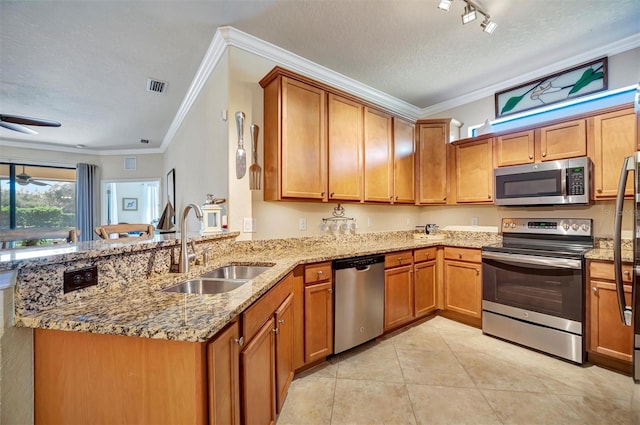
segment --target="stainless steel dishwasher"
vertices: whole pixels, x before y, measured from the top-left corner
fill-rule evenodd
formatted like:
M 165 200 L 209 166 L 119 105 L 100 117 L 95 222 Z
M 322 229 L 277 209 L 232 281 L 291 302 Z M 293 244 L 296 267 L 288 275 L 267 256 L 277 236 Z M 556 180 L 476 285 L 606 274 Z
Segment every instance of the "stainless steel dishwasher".
M 383 334 L 384 318 L 384 255 L 367 256 L 336 260 L 333 262 L 335 294 L 334 323 L 334 354 L 342 352 Z

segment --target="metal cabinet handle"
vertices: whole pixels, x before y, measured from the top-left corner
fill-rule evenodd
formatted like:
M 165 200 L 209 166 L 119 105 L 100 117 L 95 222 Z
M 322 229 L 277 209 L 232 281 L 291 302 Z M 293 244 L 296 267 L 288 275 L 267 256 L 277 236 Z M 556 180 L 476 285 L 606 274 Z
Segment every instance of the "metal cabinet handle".
M 625 270 L 624 272 L 623 270 L 623 274 L 626 276 L 630 276 L 630 272 L 629 270 Z
M 602 193 L 604 191 L 600 188 L 598 188 L 597 191 L 598 193 Z
M 533 159 L 533 155 L 529 155 L 529 159 Z
M 328 288 L 328 292 L 331 293 L 334 291 L 330 288 L 329 290 Z
M 542 157 L 546 157 L 547 154 L 544 152 L 542 153 Z
M 392 200 L 393 200 L 393 196 L 390 196 L 389 199 Z
M 329 195 L 329 197 L 333 198 L 332 197 L 334 196 L 335 192 L 331 192 Z
M 399 198 L 399 196 L 397 196 L 396 195 L 395 200 L 398 200 Z
M 592 290 L 596 295 L 598 292 L 598 288 L 594 286 L 593 288 L 592 286 Z
M 324 197 L 326 192 L 324 190 L 322 193 L 321 191 L 321 196 Z
M 279 320 L 278 321 L 279 324 L 284 324 L 285 322 L 285 320 L 283 319 L 281 319 Z
M 277 327 L 272 330 L 277 336 L 279 333 L 279 328 Z
M 243 346 L 244 344 L 244 337 L 239 337 L 241 338 L 234 339 L 234 342 L 238 344 L 239 346 Z
M 491 199 L 493 197 L 490 195 L 488 195 L 488 199 Z
M 324 273 L 322 272 L 324 271 L 321 270 L 317 271 L 318 278 L 319 277 Z
M 462 259 L 463 256 L 462 253 L 459 253 L 458 255 L 459 259 Z
M 479 269 L 476 269 L 476 275 L 479 275 L 480 271 Z
M 443 196 L 443 200 L 446 201 L 447 199 L 446 195 L 444 198 Z

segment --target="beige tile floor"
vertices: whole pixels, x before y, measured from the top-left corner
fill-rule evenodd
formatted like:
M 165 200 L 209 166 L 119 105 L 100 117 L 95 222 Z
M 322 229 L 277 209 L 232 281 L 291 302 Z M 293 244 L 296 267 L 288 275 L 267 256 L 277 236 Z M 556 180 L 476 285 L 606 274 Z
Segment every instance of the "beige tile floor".
M 294 424 L 530 424 L 640 424 L 640 385 L 635 385 L 630 377 L 588 364 L 582 367 L 484 335 L 480 330 L 440 317 L 435 317 L 425 322 L 333 357 L 327 362 L 297 376 L 292 383 L 284 407 L 277 421 L 277 425 Z

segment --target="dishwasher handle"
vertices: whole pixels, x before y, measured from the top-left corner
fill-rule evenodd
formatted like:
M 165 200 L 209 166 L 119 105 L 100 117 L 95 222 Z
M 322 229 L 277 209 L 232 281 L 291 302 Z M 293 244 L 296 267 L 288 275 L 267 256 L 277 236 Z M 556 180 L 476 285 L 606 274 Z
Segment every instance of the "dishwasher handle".
M 369 265 L 365 265 L 367 266 L 356 266 L 355 269 L 359 272 L 364 272 L 370 270 L 371 266 Z

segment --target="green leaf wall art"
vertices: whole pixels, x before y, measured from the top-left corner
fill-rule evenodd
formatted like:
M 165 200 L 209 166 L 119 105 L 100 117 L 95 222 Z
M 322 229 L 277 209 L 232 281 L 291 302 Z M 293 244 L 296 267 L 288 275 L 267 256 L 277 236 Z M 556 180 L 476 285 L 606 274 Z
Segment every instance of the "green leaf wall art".
M 575 98 L 607 89 L 607 58 L 605 57 L 591 62 L 574 67 L 497 93 L 495 95 L 496 118 L 529 110 Z

